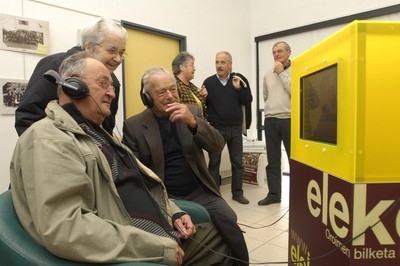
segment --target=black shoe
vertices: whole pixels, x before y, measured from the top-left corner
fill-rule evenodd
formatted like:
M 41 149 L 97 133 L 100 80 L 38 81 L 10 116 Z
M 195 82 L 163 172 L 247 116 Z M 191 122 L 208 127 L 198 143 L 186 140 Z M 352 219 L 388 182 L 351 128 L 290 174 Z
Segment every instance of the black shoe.
M 281 201 L 280 199 L 271 197 L 272 196 L 267 196 L 267 197 L 259 201 L 258 204 L 259 205 L 261 206 L 268 205 L 275 203 L 280 203 Z
M 249 200 L 244 197 L 243 195 L 239 195 L 237 196 L 233 196 L 232 199 L 242 204 L 249 204 Z

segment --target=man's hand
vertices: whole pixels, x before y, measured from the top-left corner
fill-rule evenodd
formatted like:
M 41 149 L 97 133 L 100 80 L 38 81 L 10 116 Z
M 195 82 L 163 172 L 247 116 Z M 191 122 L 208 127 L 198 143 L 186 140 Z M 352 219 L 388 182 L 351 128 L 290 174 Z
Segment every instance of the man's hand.
M 204 97 L 207 97 L 208 96 L 208 92 L 205 86 L 206 85 L 203 85 L 200 90 L 200 95 Z
M 183 265 L 182 264 L 183 262 L 184 252 L 180 246 L 178 245 L 177 244 L 176 250 L 176 254 L 177 266 Z
M 245 83 L 243 81 L 240 77 L 235 74 L 233 77 L 232 82 L 233 85 L 235 89 L 239 90 L 241 86 L 240 82 L 241 82 Z
M 170 121 L 174 122 L 180 120 L 181 120 L 188 126 L 192 128 L 195 128 L 197 124 L 197 121 L 193 114 L 190 111 L 187 106 L 187 105 L 179 103 L 174 102 L 167 105 L 168 107 L 165 111 L 170 114 L 170 118 L 169 116 Z
M 278 61 L 275 61 L 274 70 L 275 73 L 280 74 L 284 69 L 284 67 L 282 63 Z
M 185 214 L 180 217 L 180 218 L 175 220 L 174 224 L 174 228 L 177 230 L 179 238 L 183 239 L 187 239 L 193 235 L 194 231 L 194 225 L 191 220 L 190 216 L 187 214 Z

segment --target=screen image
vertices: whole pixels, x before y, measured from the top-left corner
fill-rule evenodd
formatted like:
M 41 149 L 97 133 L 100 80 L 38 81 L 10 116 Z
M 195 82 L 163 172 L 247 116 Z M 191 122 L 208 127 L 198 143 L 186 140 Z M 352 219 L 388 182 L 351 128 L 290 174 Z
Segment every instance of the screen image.
M 315 141 L 336 145 L 337 143 L 337 64 L 333 65 L 300 78 L 300 110 L 301 114 L 300 119 L 300 139 Z

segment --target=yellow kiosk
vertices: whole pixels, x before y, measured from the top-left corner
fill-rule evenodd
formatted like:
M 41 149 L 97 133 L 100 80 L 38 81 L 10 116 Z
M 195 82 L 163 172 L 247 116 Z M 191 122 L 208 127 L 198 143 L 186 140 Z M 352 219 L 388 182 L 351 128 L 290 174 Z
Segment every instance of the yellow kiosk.
M 318 265 L 331 266 L 344 265 L 370 266 L 375 265 L 400 266 L 400 84 L 400 22 L 366 21 L 355 21 L 292 60 L 292 121 L 289 238 L 289 261 L 295 266 Z

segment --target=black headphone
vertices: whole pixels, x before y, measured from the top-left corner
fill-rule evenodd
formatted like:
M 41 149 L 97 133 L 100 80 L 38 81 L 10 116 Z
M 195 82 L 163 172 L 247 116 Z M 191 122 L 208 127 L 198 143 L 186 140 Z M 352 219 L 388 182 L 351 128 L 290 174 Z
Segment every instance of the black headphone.
M 144 82 L 142 77 L 141 82 L 140 97 L 144 105 L 150 108 L 154 107 L 154 102 L 149 92 L 143 92 L 144 88 Z M 180 91 L 178 87 L 176 87 L 178 92 L 179 96 L 181 96 Z
M 154 103 L 152 98 L 149 92 L 143 92 L 144 87 L 144 83 L 142 78 L 141 83 L 140 97 L 144 105 L 148 107 L 148 108 L 152 108 L 154 105 Z
M 68 78 L 64 81 L 59 83 L 62 87 L 63 90 L 65 94 L 71 98 L 76 99 L 82 99 L 88 96 L 89 94 L 89 90 L 86 84 L 81 79 L 72 77 L 73 78 Z
M 68 78 L 64 80 L 63 80 L 57 72 L 53 70 L 50 70 L 44 73 L 44 77 L 49 81 L 56 84 L 61 86 L 65 94 L 69 97 L 73 99 L 82 99 L 88 96 L 89 94 L 89 90 L 87 86 L 81 79 L 74 77 Z

